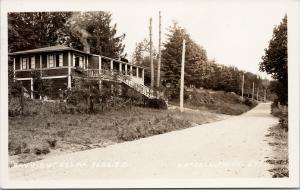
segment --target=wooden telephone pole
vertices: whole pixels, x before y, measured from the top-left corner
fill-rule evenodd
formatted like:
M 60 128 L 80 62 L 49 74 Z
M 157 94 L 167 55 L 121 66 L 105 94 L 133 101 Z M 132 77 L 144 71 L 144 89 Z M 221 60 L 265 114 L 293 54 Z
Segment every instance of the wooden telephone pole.
M 181 74 L 180 89 L 180 112 L 183 112 L 183 106 L 184 90 L 184 75 L 185 59 L 185 39 L 183 39 L 182 51 L 182 55 L 181 70 Z
M 242 81 L 242 101 L 244 98 L 243 99 L 244 92 L 244 74 L 243 72 Z
M 154 70 L 153 61 L 153 57 L 152 53 L 153 55 L 152 48 L 152 18 L 150 18 L 149 32 L 150 36 L 150 62 L 151 78 L 151 87 L 154 87 Z
M 253 83 L 252 96 L 252 102 L 254 99 L 254 81 Z
M 161 13 L 159 10 L 159 37 L 158 52 L 158 58 L 157 73 L 157 87 L 161 86 L 160 85 L 160 78 L 161 62 Z

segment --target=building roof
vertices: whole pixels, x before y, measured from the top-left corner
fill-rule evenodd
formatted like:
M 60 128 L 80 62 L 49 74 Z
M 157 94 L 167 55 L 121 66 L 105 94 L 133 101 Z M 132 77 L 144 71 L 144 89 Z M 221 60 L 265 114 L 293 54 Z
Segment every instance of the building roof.
M 20 51 L 9 53 L 9 55 L 17 55 L 26 54 L 35 53 L 48 52 L 61 51 L 65 51 L 70 50 L 86 54 L 91 54 L 83 51 L 77 50 L 73 48 L 61 45 L 55 45 L 57 46 L 53 46 L 41 48 L 34 49 L 22 51 Z

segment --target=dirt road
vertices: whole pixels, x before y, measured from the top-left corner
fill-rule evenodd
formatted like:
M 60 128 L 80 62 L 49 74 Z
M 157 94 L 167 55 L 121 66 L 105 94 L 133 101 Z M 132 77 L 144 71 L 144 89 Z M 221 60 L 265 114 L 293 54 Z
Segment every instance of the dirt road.
M 262 103 L 252 110 L 242 115 L 233 117 L 222 121 L 198 126 L 138 140 L 114 145 L 104 148 L 95 149 L 47 158 L 47 159 L 21 166 L 11 168 L 9 172 L 11 179 L 24 179 L 28 180 L 55 179 L 59 180 L 72 179 L 114 179 L 129 178 L 133 179 L 181 178 L 241 177 L 271 177 L 267 170 L 269 169 L 269 164 L 264 162 L 271 153 L 271 147 L 269 146 L 265 136 L 268 132 L 268 128 L 276 123 L 278 120 L 270 115 L 270 103 Z

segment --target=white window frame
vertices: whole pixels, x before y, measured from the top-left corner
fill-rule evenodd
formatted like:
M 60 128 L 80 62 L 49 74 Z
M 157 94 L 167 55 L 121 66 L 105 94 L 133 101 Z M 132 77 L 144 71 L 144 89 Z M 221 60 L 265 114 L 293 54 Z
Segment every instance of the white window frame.
M 29 61 L 28 57 L 21 57 L 20 60 L 21 66 L 20 64 L 21 68 L 20 66 L 21 70 L 25 70 L 29 69 Z M 24 61 L 25 59 L 25 63 Z
M 76 57 L 79 57 L 79 66 L 80 68 L 84 68 L 84 55 L 74 54 L 73 55 L 73 67 L 77 66 L 75 65 L 76 59 Z
M 63 67 L 63 54 L 61 52 L 59 55 L 59 67 Z
M 31 56 L 30 59 L 30 63 L 31 67 L 29 68 L 34 69 L 35 69 L 35 56 Z
M 47 57 L 47 68 L 54 68 L 63 67 L 63 54 L 61 53 L 56 53 L 52 54 L 48 54 Z M 59 56 L 59 60 L 57 61 L 59 61 L 58 66 L 56 66 L 57 62 L 56 64 L 56 58 L 57 54 Z
M 54 68 L 55 67 L 54 62 L 54 54 L 48 54 L 47 59 L 47 67 L 50 68 Z

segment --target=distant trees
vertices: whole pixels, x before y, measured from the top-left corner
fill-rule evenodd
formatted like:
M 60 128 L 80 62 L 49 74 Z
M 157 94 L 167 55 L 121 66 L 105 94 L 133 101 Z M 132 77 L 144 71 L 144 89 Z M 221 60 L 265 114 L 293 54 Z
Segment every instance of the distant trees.
M 136 43 L 136 47 L 132 55 L 132 62 L 135 64 L 143 66 L 147 68 L 145 71 L 145 83 L 146 85 L 150 85 L 151 81 L 150 64 L 150 42 L 146 39 L 145 39 L 140 42 Z M 157 50 L 154 48 L 152 48 L 153 59 L 154 69 L 156 71 L 157 68 L 158 58 Z M 157 76 L 157 72 L 155 72 L 154 72 L 155 77 L 153 78 L 157 79 L 156 74 Z
M 244 91 L 244 95 L 252 97 L 252 86 L 254 81 L 255 87 L 255 96 L 258 88 L 260 89 L 260 96 L 262 96 L 263 88 L 267 88 L 262 83 L 262 79 L 253 73 L 241 71 L 235 67 L 231 66 L 220 65 L 214 60 L 208 60 L 205 49 L 192 40 L 186 30 L 181 27 L 175 22 L 169 29 L 169 33 L 167 35 L 167 39 L 162 50 L 162 75 L 163 85 L 168 87 L 167 93 L 170 99 L 175 98 L 179 95 L 179 85 L 181 64 L 182 44 L 182 40 L 186 39 L 185 74 L 185 86 L 193 86 L 197 88 L 203 87 L 203 88 L 215 90 L 222 90 L 228 92 L 234 92 L 241 95 L 242 81 L 243 73 L 244 75 L 245 82 Z M 132 57 L 132 63 L 144 66 L 148 68 L 150 67 L 149 51 L 149 43 L 146 39 L 136 44 Z M 146 84 L 150 84 L 150 69 L 145 71 L 145 80 Z M 157 67 L 157 54 L 154 49 L 154 67 Z
M 262 62 L 260 64 L 260 70 L 272 75 L 273 78 L 280 84 L 272 85 L 273 91 L 276 92 L 279 101 L 283 104 L 288 104 L 288 73 L 287 68 L 288 70 L 287 60 L 288 62 L 287 53 L 288 55 L 287 48 L 287 15 L 285 15 L 282 21 L 279 25 L 274 27 L 273 34 L 272 38 L 269 43 L 269 47 L 265 49 L 265 54 L 262 58 Z
M 182 40 L 186 39 L 186 48 L 185 71 L 185 86 L 194 86 L 198 88 L 202 87 L 207 89 L 222 90 L 229 92 L 234 92 L 241 95 L 241 84 L 243 73 L 243 71 L 239 70 L 235 67 L 222 65 L 218 64 L 215 60 L 208 60 L 205 49 L 192 40 L 186 30 L 174 23 L 174 25 L 170 27 L 167 42 L 165 42 L 162 52 L 162 62 L 163 78 L 167 83 L 171 84 L 172 97 L 175 98 L 178 96 L 181 62 Z M 256 75 L 246 71 L 245 75 L 246 93 L 251 94 L 252 90 L 252 83 L 255 82 L 255 89 L 261 86 L 261 79 Z

